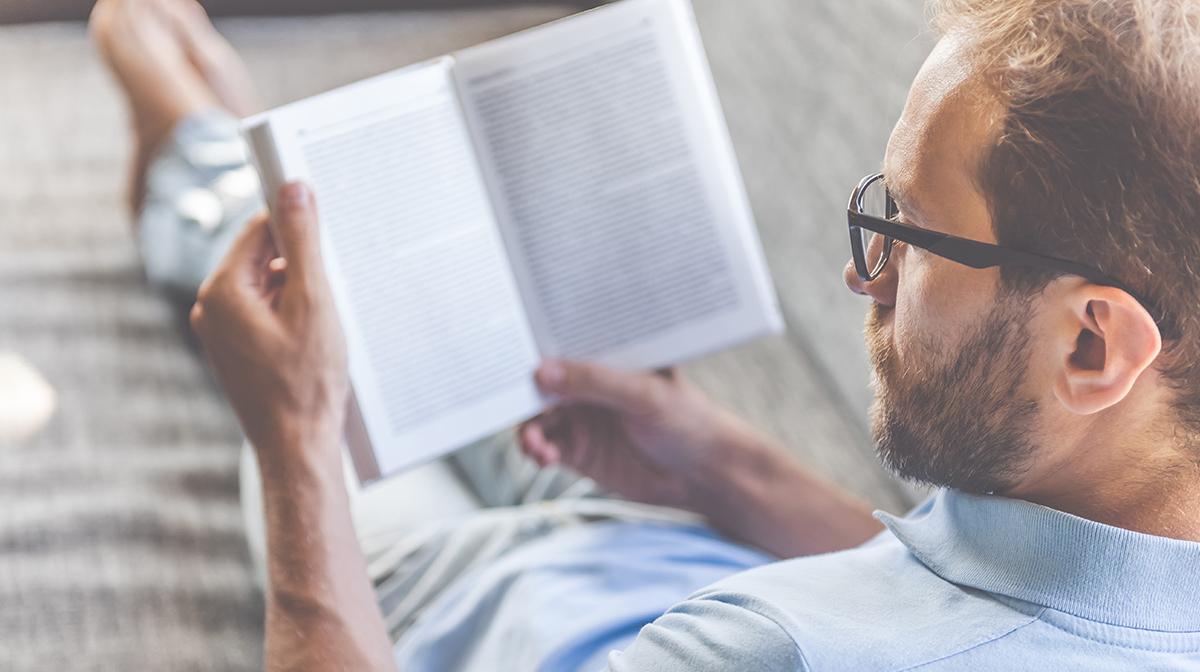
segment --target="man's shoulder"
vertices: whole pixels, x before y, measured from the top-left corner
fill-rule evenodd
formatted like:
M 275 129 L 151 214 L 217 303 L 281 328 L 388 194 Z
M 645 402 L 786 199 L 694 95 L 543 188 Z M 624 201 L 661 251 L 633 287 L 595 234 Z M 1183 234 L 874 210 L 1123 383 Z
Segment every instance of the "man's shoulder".
M 1002 637 L 1036 620 L 1040 609 L 1001 602 L 984 592 L 951 584 L 930 571 L 888 532 L 858 549 L 778 562 L 735 575 L 694 594 L 644 630 L 639 642 L 626 653 L 630 662 L 648 654 L 687 664 L 675 667 L 663 666 L 653 669 L 899 669 L 937 660 Z
M 735 575 L 692 596 L 692 600 L 725 602 L 770 617 L 787 633 L 811 664 L 833 659 L 845 666 L 848 655 L 859 657 L 864 669 L 900 662 L 901 656 L 914 665 L 993 640 L 1036 620 L 1041 608 L 1010 601 L 1000 602 L 992 594 L 947 582 L 924 565 L 886 531 L 882 538 L 863 547 L 842 552 L 783 561 Z

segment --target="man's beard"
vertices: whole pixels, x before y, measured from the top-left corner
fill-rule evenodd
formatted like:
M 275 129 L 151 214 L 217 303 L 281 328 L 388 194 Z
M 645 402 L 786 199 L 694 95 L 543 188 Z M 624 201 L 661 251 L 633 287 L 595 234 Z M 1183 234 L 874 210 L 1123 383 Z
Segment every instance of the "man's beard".
M 991 313 L 968 331 L 958 348 L 916 344 L 926 361 L 911 361 L 904 367 L 897 361 L 894 343 L 885 338 L 882 322 L 886 310 L 874 303 L 866 323 L 867 343 L 876 375 L 873 384 L 877 396 L 872 410 L 875 445 L 885 465 L 902 478 L 977 494 L 999 492 L 1009 489 L 1024 469 L 1032 448 L 1029 437 L 1030 424 L 1037 418 L 1037 402 L 1023 397 L 1030 339 L 1028 327 L 1029 300 L 1011 295 L 1000 298 Z

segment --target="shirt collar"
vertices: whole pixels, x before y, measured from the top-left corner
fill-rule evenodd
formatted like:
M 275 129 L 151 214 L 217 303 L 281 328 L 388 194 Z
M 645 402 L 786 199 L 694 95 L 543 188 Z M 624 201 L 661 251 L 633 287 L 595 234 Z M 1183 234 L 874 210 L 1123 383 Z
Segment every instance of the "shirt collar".
M 994 496 L 975 496 L 943 489 L 903 519 L 879 511 L 875 514 L 919 560 L 946 581 L 1042 605 L 1093 621 L 1121 626 L 1176 632 L 1200 632 L 1200 544 L 1139 533 L 1102 524 L 1028 502 Z

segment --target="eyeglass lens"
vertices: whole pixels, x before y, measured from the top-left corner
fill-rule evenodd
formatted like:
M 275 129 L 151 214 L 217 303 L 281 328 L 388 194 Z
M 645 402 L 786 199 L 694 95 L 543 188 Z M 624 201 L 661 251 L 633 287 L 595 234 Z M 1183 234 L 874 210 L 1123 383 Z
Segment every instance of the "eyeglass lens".
M 887 253 L 891 246 L 885 236 L 863 228 L 855 227 L 859 240 L 853 241 L 860 244 L 863 251 L 869 278 L 873 279 L 880 273 L 887 260 Z M 860 195 L 863 214 L 882 219 L 891 219 L 895 216 L 894 206 L 889 198 L 883 180 L 879 179 L 871 182 Z

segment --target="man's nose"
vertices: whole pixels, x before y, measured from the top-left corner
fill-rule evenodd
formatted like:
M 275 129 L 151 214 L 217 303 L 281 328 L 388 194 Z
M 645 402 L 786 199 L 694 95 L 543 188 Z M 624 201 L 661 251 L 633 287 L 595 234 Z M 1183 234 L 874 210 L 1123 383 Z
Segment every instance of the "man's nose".
M 858 295 L 868 295 L 865 284 L 858 275 L 853 258 L 847 262 L 844 268 L 843 273 L 844 282 L 851 291 Z
M 896 297 L 897 279 L 893 263 L 889 263 L 874 280 L 865 283 L 858 275 L 853 260 L 850 260 L 844 268 L 843 277 L 848 288 L 855 294 L 869 296 L 879 304 L 889 307 L 894 306 Z

